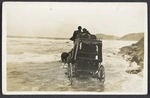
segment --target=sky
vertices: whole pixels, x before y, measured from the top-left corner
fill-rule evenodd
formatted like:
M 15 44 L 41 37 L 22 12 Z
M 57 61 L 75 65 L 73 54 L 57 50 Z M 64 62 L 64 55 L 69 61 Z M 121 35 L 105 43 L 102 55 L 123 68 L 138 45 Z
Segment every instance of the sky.
M 76 30 L 79 25 L 83 27 L 84 28 L 88 29 L 91 34 L 96 34 L 101 33 L 109 35 L 115 35 L 120 37 L 126 34 L 133 33 L 145 32 L 146 30 L 147 24 L 147 4 L 145 3 L 105 3 L 77 2 L 79 3 L 71 2 L 6 2 L 4 3 L 3 4 L 3 8 L 5 19 L 7 35 L 12 36 L 26 36 L 47 37 L 64 38 L 68 38 L 72 36 L 72 35 L 75 29 Z

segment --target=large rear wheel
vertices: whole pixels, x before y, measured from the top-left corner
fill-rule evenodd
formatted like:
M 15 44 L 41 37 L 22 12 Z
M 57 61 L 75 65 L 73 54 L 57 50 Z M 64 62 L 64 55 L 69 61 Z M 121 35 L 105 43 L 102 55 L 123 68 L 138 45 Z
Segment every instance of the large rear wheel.
M 105 70 L 103 65 L 100 65 L 98 69 L 98 76 L 97 77 L 100 83 L 100 85 L 103 85 L 105 81 Z
M 69 75 L 69 79 L 72 86 L 72 84 L 73 72 L 73 68 L 71 63 L 69 63 L 69 69 L 68 71 Z

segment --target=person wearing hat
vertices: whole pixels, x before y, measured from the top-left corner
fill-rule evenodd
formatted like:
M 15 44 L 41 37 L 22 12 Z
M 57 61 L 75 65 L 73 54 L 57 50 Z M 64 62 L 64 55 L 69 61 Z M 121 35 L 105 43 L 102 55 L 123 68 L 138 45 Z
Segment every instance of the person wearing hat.
M 69 39 L 75 42 L 75 40 L 77 37 L 77 35 L 82 33 L 81 29 L 82 31 L 82 27 L 80 26 L 78 26 L 78 30 L 74 31 L 73 36 Z
M 85 28 L 83 28 L 83 33 L 90 34 L 88 30 Z
M 83 38 L 89 38 L 90 40 L 90 35 L 89 31 L 85 28 L 83 28 L 83 33 L 82 34 Z

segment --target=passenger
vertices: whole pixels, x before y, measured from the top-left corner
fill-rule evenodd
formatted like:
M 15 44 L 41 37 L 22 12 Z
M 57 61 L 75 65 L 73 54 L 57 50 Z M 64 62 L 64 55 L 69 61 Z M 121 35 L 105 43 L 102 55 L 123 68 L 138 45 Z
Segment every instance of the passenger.
M 80 26 L 78 26 L 78 30 L 74 31 L 73 36 L 69 39 L 75 42 L 75 38 L 76 39 L 78 34 L 82 33 L 81 29 L 82 31 L 82 27 Z
M 82 34 L 83 38 L 89 38 L 89 40 L 91 36 L 89 35 L 91 35 L 87 29 L 83 28 L 83 33 Z
M 97 39 L 95 35 L 91 35 L 91 39 Z
M 83 28 L 83 33 L 90 34 L 88 30 L 85 28 Z

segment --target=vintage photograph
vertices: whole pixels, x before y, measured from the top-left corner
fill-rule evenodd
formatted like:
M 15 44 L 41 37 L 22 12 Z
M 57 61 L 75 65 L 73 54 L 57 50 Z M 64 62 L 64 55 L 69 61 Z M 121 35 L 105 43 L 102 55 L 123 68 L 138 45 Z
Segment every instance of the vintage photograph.
M 2 83 L 3 87 L 2 88 L 3 94 L 13 95 L 18 94 L 90 94 L 106 95 L 113 94 L 147 94 L 148 83 L 147 74 L 147 28 L 147 3 L 141 2 L 132 3 L 128 2 L 119 3 L 119 2 L 72 2 L 3 2 L 2 13 Z

